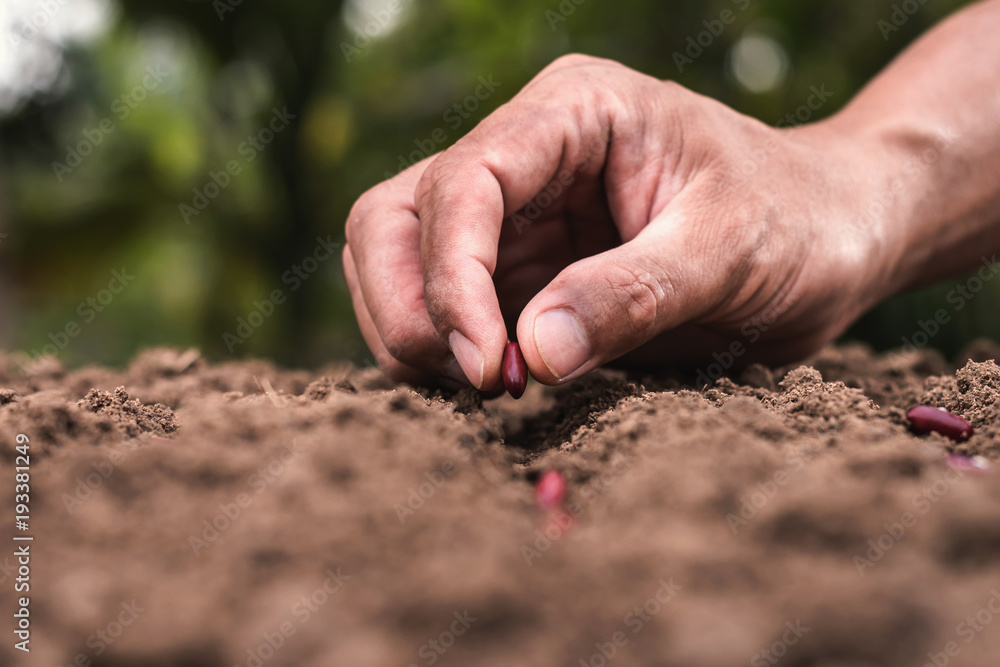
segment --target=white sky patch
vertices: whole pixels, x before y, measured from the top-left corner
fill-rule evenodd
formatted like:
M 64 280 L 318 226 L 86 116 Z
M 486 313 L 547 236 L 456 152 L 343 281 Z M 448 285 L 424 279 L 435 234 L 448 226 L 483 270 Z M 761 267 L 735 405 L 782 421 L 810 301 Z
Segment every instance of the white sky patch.
M 89 42 L 106 32 L 113 18 L 112 0 L 0 0 L 0 95 L 0 114 L 8 113 L 33 95 L 49 90 L 57 84 L 62 69 L 64 49 L 71 44 Z

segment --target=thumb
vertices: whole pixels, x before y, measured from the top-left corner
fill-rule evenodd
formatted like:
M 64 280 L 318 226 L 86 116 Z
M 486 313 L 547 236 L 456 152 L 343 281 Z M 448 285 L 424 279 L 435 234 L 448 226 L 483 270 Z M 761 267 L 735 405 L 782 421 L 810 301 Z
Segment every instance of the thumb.
M 519 319 L 517 332 L 521 350 L 533 376 L 544 384 L 557 384 L 577 377 L 638 347 L 660 334 L 707 313 L 724 292 L 719 271 L 713 270 L 706 255 L 684 239 L 682 234 L 650 225 L 634 239 L 624 245 L 577 262 L 567 267 L 526 306 Z

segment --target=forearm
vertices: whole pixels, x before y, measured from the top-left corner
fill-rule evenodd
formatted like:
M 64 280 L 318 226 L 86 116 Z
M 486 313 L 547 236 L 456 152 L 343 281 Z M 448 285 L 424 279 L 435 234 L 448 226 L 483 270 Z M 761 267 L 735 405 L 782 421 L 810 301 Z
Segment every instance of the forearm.
M 1000 39 L 996 39 L 1000 21 L 1000 0 L 992 0 L 971 6 L 935 28 L 904 53 L 823 129 L 848 135 L 864 153 L 859 155 L 859 169 L 873 168 L 872 191 L 866 191 L 859 207 L 860 225 L 879 236 L 885 261 L 887 293 L 913 287 L 970 270 L 1000 250 Z

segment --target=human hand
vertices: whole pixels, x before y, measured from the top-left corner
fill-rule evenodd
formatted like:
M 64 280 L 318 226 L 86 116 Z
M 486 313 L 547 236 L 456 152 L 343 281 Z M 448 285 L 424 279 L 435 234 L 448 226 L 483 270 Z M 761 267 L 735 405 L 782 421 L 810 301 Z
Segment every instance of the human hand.
M 862 207 L 884 183 L 877 150 L 868 150 L 831 122 L 787 130 L 774 129 L 670 82 L 659 81 L 610 61 L 571 55 L 552 63 L 517 95 L 450 148 L 366 192 L 353 207 L 346 225 L 345 272 L 363 335 L 382 366 L 396 379 L 425 384 L 443 376 L 489 390 L 499 387 L 501 359 L 507 338 L 517 339 L 533 377 L 548 385 L 570 380 L 612 360 L 648 368 L 669 363 L 691 365 L 716 360 L 784 362 L 803 356 L 835 338 L 862 312 L 888 294 L 881 224 L 857 225 Z

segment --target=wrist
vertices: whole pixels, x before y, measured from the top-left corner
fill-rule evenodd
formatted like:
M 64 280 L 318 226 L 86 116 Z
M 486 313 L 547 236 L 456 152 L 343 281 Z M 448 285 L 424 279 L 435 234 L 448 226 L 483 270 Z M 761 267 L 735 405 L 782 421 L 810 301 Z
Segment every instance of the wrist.
M 955 184 L 950 182 L 956 175 L 955 154 L 960 138 L 952 128 L 925 123 L 913 118 L 883 118 L 875 122 L 865 122 L 843 113 L 831 120 L 828 128 L 849 151 L 851 168 L 859 178 L 850 205 L 856 228 L 865 232 L 880 248 L 878 255 L 881 278 L 878 282 L 884 289 L 877 301 L 899 292 L 926 284 L 961 269 L 962 261 L 950 262 L 941 255 L 961 244 L 962 225 L 957 223 L 962 210 L 955 200 Z
M 809 265 L 835 283 L 839 292 L 844 295 L 843 321 L 850 322 L 878 303 L 901 289 L 905 280 L 906 247 L 910 242 L 903 223 L 911 218 L 909 207 L 909 189 L 915 186 L 902 177 L 907 157 L 878 138 L 843 125 L 835 118 L 822 122 L 783 130 L 798 154 L 792 160 L 800 190 L 805 197 L 813 229 Z

